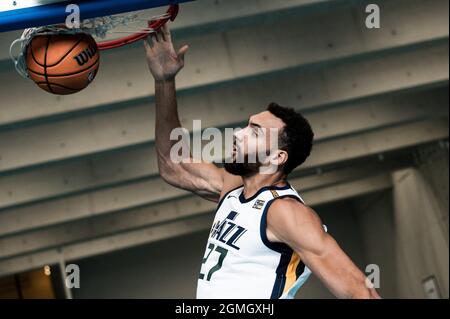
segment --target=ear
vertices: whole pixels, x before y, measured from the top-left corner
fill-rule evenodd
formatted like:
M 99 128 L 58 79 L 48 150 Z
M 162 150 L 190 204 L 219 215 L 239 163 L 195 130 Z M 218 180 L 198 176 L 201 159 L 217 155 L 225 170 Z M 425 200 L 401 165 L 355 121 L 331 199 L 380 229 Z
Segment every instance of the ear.
M 270 162 L 272 165 L 281 166 L 285 164 L 287 162 L 288 158 L 288 154 L 286 151 L 282 150 L 278 150 L 274 152 L 273 152 L 270 158 Z

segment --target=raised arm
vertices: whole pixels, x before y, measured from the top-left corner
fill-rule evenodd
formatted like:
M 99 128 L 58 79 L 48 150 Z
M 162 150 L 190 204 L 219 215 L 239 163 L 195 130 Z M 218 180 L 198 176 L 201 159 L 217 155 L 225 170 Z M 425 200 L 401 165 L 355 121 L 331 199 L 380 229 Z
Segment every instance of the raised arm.
M 344 252 L 330 235 L 324 231 L 321 220 L 311 208 L 303 205 L 294 199 L 287 198 L 275 201 L 269 209 L 267 220 L 268 238 L 273 241 L 286 243 L 288 245 L 299 254 L 303 261 L 312 271 L 329 289 L 338 298 L 376 299 L 380 298 L 376 290 L 370 287 L 370 284 L 364 275 Z
M 230 178 L 226 172 L 212 163 L 194 163 L 191 157 L 181 163 L 176 163 L 170 159 L 171 147 L 179 141 L 170 140 L 171 131 L 181 127 L 177 107 L 175 77 L 184 66 L 184 56 L 188 50 L 188 46 L 183 46 L 177 53 L 174 48 L 169 30 L 166 25 L 161 31 L 149 37 L 144 43 L 149 68 L 155 80 L 156 117 L 155 134 L 155 139 L 159 171 L 162 178 L 169 184 L 195 193 L 209 200 L 218 201 L 221 193 L 224 189 Z

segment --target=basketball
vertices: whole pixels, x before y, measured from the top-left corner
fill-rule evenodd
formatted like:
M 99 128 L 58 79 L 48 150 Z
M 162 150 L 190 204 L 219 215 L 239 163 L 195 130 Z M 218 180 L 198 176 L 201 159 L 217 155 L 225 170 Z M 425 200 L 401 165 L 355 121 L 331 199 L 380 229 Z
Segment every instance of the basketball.
M 98 70 L 100 58 L 97 45 L 93 37 L 87 34 L 83 33 L 79 34 L 39 35 L 34 37 L 27 48 L 26 59 L 29 77 L 41 88 L 50 93 L 60 95 L 69 95 L 80 91 L 87 87 L 94 79 Z

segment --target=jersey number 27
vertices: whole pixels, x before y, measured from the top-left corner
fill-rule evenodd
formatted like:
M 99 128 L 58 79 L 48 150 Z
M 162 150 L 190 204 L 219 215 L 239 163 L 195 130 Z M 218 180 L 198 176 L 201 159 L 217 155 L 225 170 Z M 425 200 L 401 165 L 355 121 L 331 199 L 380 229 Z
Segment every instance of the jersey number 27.
M 205 264 L 213 252 L 216 252 L 220 254 L 218 261 L 218 263 L 210 269 L 206 276 L 206 281 L 210 281 L 212 276 L 214 273 L 222 268 L 223 262 L 226 256 L 227 256 L 228 250 L 224 249 L 223 247 L 217 246 L 211 243 L 210 245 L 209 243 L 208 250 L 209 250 L 205 257 L 203 258 L 202 263 Z M 200 272 L 199 278 L 203 280 L 205 279 L 205 274 L 201 273 Z

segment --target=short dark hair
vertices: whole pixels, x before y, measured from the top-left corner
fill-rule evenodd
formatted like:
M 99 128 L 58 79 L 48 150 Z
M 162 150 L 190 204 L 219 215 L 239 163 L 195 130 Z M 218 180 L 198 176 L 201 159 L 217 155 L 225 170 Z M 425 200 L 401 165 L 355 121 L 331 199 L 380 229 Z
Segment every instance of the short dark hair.
M 280 148 L 288 153 L 288 159 L 283 168 L 283 172 L 287 174 L 291 173 L 294 169 L 304 163 L 309 156 L 313 145 L 314 133 L 307 119 L 303 117 L 300 113 L 294 110 L 293 108 L 281 106 L 276 103 L 272 103 L 268 106 L 267 110 L 275 116 L 283 121 L 285 125 L 283 130 L 279 135 L 279 140 Z

